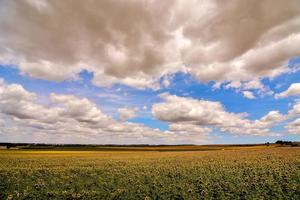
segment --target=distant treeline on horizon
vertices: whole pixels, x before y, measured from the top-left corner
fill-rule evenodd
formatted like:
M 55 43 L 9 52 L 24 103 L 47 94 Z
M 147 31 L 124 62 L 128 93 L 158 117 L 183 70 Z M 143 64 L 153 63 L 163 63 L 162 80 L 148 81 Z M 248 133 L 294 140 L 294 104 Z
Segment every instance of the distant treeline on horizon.
M 207 146 L 211 147 L 218 146 L 225 146 L 223 147 L 230 146 L 240 147 L 247 146 L 252 146 L 269 145 L 274 144 L 281 145 L 300 146 L 300 141 L 287 141 L 279 140 L 274 143 L 268 143 L 270 142 L 258 144 L 208 144 L 204 145 L 186 144 L 177 144 L 173 145 L 161 144 L 62 144 L 36 143 L 16 143 L 4 142 L 0 142 L 0 146 L 6 146 L 7 148 L 18 147 L 22 147 L 20 146 L 27 147 L 157 147 L 184 146 L 203 146 L 203 147 Z

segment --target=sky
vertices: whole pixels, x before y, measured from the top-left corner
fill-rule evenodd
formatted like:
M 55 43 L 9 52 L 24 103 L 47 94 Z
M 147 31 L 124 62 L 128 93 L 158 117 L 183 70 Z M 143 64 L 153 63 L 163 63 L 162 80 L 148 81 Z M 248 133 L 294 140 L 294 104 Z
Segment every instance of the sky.
M 193 1 L 177 0 L 156 1 L 150 0 L 105 0 L 99 1 L 61 0 L 0 0 L 0 142 L 9 142 L 108 144 L 221 144 L 274 142 L 278 140 L 300 141 L 300 0 L 254 0 L 250 1 L 230 0 Z

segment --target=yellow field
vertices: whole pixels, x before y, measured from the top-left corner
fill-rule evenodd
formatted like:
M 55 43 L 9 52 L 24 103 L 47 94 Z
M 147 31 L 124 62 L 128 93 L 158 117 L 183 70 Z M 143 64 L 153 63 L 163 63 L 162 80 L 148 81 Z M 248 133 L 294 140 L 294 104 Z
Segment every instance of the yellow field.
M 0 150 L 0 199 L 256 199 L 300 199 L 300 147 L 257 147 L 234 147 L 223 150 L 203 151 L 161 151 L 126 151 L 66 151 L 32 150 Z

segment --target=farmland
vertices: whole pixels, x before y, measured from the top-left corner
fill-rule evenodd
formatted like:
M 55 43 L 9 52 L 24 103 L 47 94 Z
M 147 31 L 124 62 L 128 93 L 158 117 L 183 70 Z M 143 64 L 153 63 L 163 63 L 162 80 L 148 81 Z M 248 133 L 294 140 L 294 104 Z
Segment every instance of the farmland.
M 270 199 L 300 199 L 300 147 L 292 147 L 263 146 L 235 147 L 183 147 L 160 147 L 144 149 L 140 147 L 134 148 L 124 148 L 92 149 L 53 150 L 37 149 L 0 150 L 0 199 L 148 199 Z

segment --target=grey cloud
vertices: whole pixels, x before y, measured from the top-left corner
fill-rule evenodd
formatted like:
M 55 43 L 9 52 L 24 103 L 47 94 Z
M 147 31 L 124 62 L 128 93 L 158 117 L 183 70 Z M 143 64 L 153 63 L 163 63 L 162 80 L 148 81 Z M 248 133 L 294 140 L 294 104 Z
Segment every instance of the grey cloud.
M 87 0 L 43 1 L 29 0 L 25 1 L 5 0 L 0 2 L 0 63 L 5 64 L 14 64 L 18 66 L 21 72 L 30 76 L 48 80 L 59 81 L 67 79 L 76 79 L 79 72 L 84 69 L 94 73 L 93 83 L 100 86 L 109 86 L 117 82 L 138 88 L 160 88 L 159 81 L 161 77 L 181 71 L 190 73 L 200 81 L 210 81 L 223 82 L 239 80 L 248 81 L 265 77 L 272 77 L 290 70 L 285 66 L 289 58 L 300 55 L 300 9 L 298 0 L 265 0 L 243 1 L 236 0 L 230 1 L 165 1 L 161 2 L 132 0 L 128 1 L 107 0 L 99 1 Z
M 45 1 L 44 9 L 39 9 L 33 4 L 28 1 L 7 1 L 1 2 L 2 20 L 0 21 L 1 37 L 6 39 L 1 40 L 2 52 L 7 53 L 8 49 L 20 60 L 18 64 L 23 72 L 32 76 L 45 79 L 59 81 L 69 78 L 74 78 L 79 71 L 86 69 L 95 73 L 95 82 L 103 85 L 118 82 L 124 82 L 129 85 L 135 85 L 125 80 L 141 75 L 150 80 L 160 71 L 159 66 L 166 62 L 164 47 L 170 39 L 169 34 L 163 30 L 167 21 L 166 17 L 160 17 L 160 24 L 154 19 L 169 7 L 165 2 L 155 6 L 155 3 L 134 0 L 125 2 L 115 1 L 88 1 Z M 106 84 L 101 82 L 102 77 L 106 80 Z

